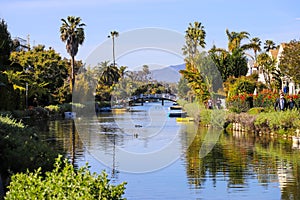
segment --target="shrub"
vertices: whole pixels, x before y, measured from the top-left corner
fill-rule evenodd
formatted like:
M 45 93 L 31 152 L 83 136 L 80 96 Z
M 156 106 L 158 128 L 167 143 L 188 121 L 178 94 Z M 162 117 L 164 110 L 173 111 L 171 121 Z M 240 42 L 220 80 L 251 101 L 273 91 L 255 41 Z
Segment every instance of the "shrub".
M 27 170 L 27 169 L 32 170 L 36 169 L 41 166 L 46 170 L 52 168 L 55 159 L 60 152 L 51 148 L 51 146 L 45 142 L 41 141 L 37 134 L 35 129 L 26 127 L 24 124 L 10 117 L 6 116 L 0 116 L 0 173 L 2 177 L 4 183 L 6 183 L 10 176 L 15 173 L 19 172 L 23 172 Z
M 295 110 L 286 110 L 288 111 L 280 112 L 275 112 L 275 111 L 268 113 L 260 113 L 257 117 L 254 123 L 257 126 L 263 128 L 268 128 L 273 131 L 286 130 L 290 129 L 293 130 L 297 128 L 300 128 L 300 119 L 299 112 Z
M 11 199 L 86 199 L 112 199 L 110 200 L 125 199 L 121 197 L 124 193 L 126 182 L 120 184 L 115 186 L 110 184 L 110 180 L 107 178 L 107 174 L 103 172 L 99 175 L 90 172 L 88 165 L 77 170 L 66 160 L 62 161 L 62 156 L 59 156 L 56 160 L 53 170 L 44 174 L 46 175 L 42 177 L 41 168 L 31 173 L 20 173 L 13 176 L 9 187 L 9 191 L 4 199 L 10 200 Z

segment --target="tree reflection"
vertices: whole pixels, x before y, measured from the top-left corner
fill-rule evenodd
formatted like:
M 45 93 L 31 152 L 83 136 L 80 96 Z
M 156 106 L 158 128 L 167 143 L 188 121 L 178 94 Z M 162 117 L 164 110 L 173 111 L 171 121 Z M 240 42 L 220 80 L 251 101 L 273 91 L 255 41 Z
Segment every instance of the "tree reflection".
M 232 188 L 247 187 L 249 179 L 257 178 L 259 184 L 267 188 L 270 183 L 278 182 L 282 194 L 281 199 L 300 199 L 299 184 L 300 186 L 300 151 L 291 149 L 291 143 L 286 140 L 277 140 L 270 138 L 258 138 L 258 136 L 248 134 L 222 133 L 219 140 L 213 148 L 205 157 L 201 158 L 200 150 L 205 138 L 206 134 L 212 134 L 211 131 L 220 131 L 201 127 L 200 126 L 193 140 L 187 150 L 186 157 L 186 170 L 189 183 L 192 188 L 197 189 L 203 188 L 204 182 L 211 179 L 215 188 L 218 180 L 227 180 L 227 188 Z M 187 128 L 187 135 L 192 134 Z

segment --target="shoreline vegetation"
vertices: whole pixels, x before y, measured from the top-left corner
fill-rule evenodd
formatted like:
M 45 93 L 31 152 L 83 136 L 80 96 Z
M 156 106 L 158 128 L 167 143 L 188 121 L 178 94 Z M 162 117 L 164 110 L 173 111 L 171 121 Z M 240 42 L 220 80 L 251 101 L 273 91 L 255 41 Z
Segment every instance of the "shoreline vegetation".
M 241 132 L 250 133 L 260 135 L 267 134 L 272 136 L 277 135 L 278 137 L 291 138 L 294 136 L 299 137 L 300 131 L 300 118 L 298 110 L 274 111 L 271 109 L 265 109 L 261 107 L 251 108 L 246 112 L 236 113 L 228 110 L 222 109 L 221 110 L 215 109 L 210 110 L 196 102 L 190 103 L 181 99 L 179 103 L 187 113 L 187 114 L 195 119 L 195 123 L 199 124 L 201 126 L 207 126 L 222 127 L 225 131 L 230 132 L 236 131 Z

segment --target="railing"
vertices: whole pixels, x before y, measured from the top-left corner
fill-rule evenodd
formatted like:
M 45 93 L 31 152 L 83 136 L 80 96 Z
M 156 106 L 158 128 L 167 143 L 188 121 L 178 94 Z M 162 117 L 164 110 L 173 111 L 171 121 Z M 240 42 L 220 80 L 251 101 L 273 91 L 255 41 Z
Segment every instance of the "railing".
M 162 99 L 175 101 L 177 100 L 177 96 L 172 94 L 164 93 L 162 94 L 141 94 L 137 96 L 133 96 L 129 99 L 132 101 L 134 101 L 140 99 Z

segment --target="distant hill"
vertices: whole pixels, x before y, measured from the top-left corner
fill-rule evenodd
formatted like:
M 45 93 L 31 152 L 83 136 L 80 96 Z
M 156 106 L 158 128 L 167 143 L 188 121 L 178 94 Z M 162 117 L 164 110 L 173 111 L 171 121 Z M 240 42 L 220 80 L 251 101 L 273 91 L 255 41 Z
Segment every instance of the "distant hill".
M 182 64 L 178 65 L 172 65 L 161 69 L 151 70 L 153 80 L 162 81 L 171 83 L 175 83 L 179 81 L 181 76 L 179 72 L 181 70 L 185 69 L 185 64 Z

